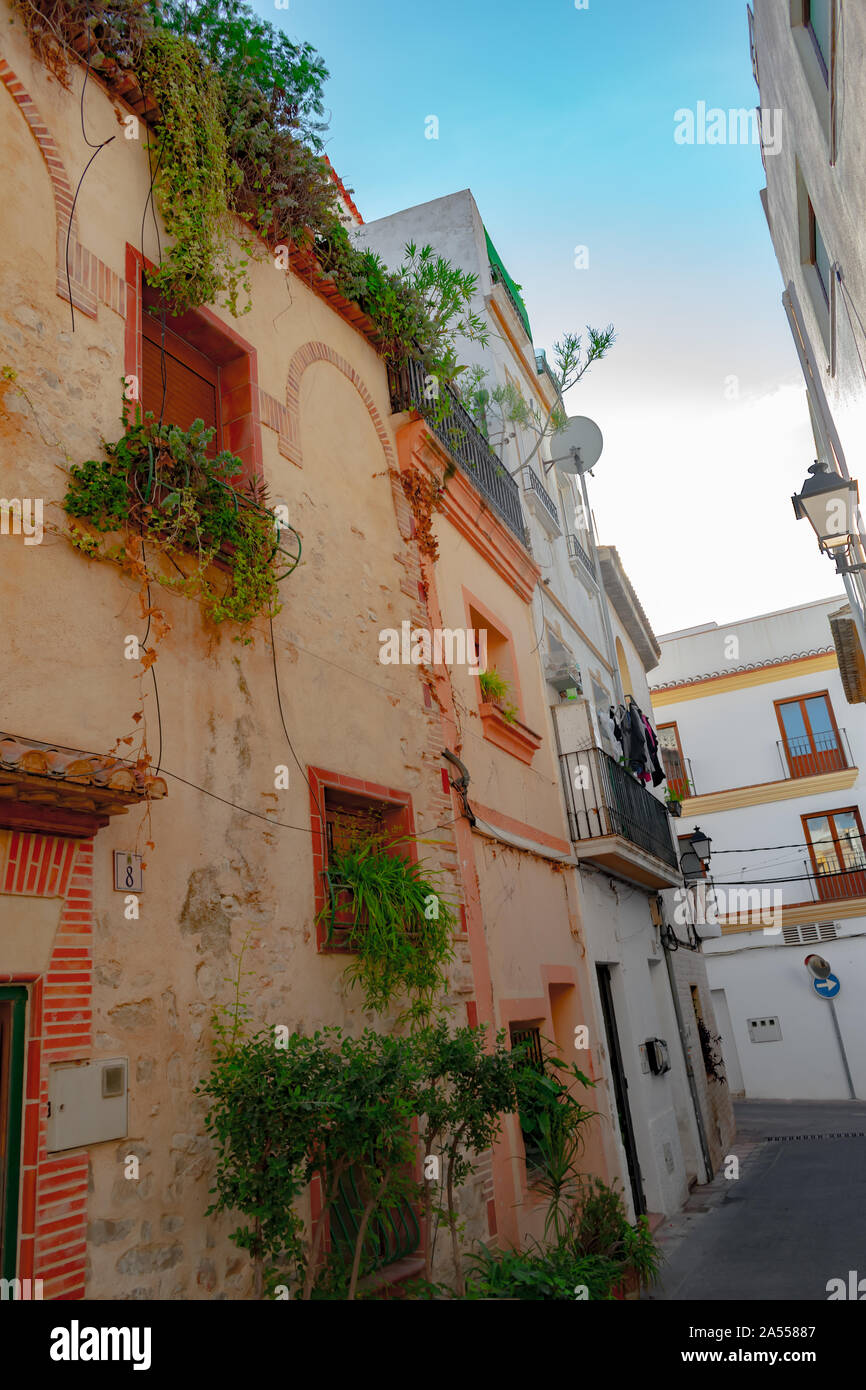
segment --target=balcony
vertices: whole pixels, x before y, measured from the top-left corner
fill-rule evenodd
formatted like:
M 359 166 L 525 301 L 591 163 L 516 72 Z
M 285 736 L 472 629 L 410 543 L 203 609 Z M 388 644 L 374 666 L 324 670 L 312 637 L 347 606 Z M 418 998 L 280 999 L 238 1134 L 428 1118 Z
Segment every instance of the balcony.
M 523 546 L 525 543 L 525 530 L 521 507 L 519 488 L 450 386 L 440 386 L 437 399 L 429 399 L 430 376 L 421 362 L 413 360 L 400 368 L 388 367 L 391 406 L 394 413 L 413 409 L 424 417 L 432 430 L 492 509 Z
M 859 772 L 851 753 L 846 730 L 838 729 L 817 735 L 775 740 L 781 773 L 776 779 L 706 791 L 697 790 L 690 760 L 683 758 L 676 749 L 660 749 L 669 789 L 685 801 L 684 812 L 695 817 L 726 811 L 848 790 L 855 785 Z M 760 770 L 769 770 L 772 765 L 769 746 L 765 744 L 767 763 Z
M 650 794 L 627 770 L 599 748 L 588 748 L 577 752 L 559 754 L 571 836 L 577 858 L 592 862 L 646 886 L 659 889 L 681 883 L 677 852 L 673 842 L 668 813 L 663 803 Z
M 556 505 L 536 472 L 529 464 L 522 468 L 524 494 L 529 507 L 541 522 L 548 534 L 555 537 L 562 534 Z
M 834 870 L 820 864 L 812 882 L 816 899 L 821 902 L 834 901 L 866 897 L 866 857 L 861 853 L 852 858 L 852 862 L 842 870 Z
M 672 795 L 682 800 L 696 795 L 691 763 L 689 759 L 683 758 L 677 749 L 660 748 L 661 759 L 664 769 L 668 788 Z
M 576 535 L 568 533 L 566 537 L 569 560 L 573 571 L 580 577 L 588 577 L 593 584 L 597 584 L 596 577 L 591 558 Z
M 854 767 L 846 731 L 839 729 L 821 733 L 777 740 L 777 747 L 784 778 L 810 777 Z

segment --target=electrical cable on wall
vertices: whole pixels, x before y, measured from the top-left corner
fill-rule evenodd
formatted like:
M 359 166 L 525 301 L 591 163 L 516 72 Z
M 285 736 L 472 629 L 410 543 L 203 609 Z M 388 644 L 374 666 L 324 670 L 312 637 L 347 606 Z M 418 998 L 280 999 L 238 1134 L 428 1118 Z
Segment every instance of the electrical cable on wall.
M 78 197 L 85 177 L 91 165 L 101 150 L 115 139 L 114 134 L 98 145 L 88 140 L 84 123 L 84 97 L 90 70 L 90 54 L 92 50 L 89 43 L 80 103 L 80 118 L 82 134 L 86 144 L 94 151 L 81 174 L 75 191 L 67 225 L 65 247 L 65 268 L 70 307 L 72 331 L 75 332 L 75 320 L 69 261 L 69 251 L 74 215 Z
M 293 757 L 307 784 L 315 802 L 320 816 L 323 834 L 325 826 L 325 815 L 308 772 L 301 763 L 296 753 L 287 729 L 282 704 L 276 657 L 275 639 L 273 625 L 273 617 L 269 613 L 269 623 L 275 686 L 280 719 L 285 737 Z

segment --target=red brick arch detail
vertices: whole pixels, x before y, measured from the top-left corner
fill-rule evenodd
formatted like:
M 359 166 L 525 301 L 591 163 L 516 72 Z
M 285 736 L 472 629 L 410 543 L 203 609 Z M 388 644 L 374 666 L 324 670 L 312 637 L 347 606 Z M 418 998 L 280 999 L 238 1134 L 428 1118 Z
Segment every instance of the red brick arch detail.
M 285 423 L 285 432 L 280 432 L 279 447 L 281 453 L 299 467 L 303 466 L 300 432 L 300 388 L 302 376 L 309 366 L 318 361 L 328 362 L 344 375 L 355 388 L 363 401 L 381 443 L 389 470 L 396 468 L 396 457 L 391 439 L 378 409 L 362 378 L 349 362 L 325 343 L 320 341 L 308 341 L 294 353 L 289 365 L 286 392 L 287 419 Z
M 107 266 L 80 244 L 78 237 L 77 218 L 73 216 L 74 193 L 57 144 L 47 127 L 34 100 L 5 60 L 0 57 L 0 77 L 22 114 L 41 153 L 49 175 L 56 210 L 56 244 L 57 248 L 56 285 L 57 295 L 69 301 L 66 266 L 67 238 L 71 223 L 69 238 L 69 277 L 74 307 L 93 318 L 97 317 L 97 303 L 103 302 L 123 316 L 125 312 L 125 292 L 122 280 Z
M 22 113 L 43 157 L 51 182 L 56 207 L 58 231 L 65 237 L 74 199 L 73 191 L 65 170 L 58 146 L 48 130 L 33 99 L 27 92 L 5 60 L 0 57 L 0 77 Z

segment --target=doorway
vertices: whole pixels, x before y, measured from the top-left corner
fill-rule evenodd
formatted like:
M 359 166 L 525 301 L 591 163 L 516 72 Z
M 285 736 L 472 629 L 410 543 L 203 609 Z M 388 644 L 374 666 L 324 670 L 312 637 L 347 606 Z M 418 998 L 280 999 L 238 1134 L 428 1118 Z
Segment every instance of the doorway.
M 19 986 L 0 986 L 0 1279 L 14 1279 L 16 1274 L 20 1160 L 23 1102 L 25 1019 L 27 990 Z
M 744 1081 L 725 989 L 711 989 L 711 997 L 717 1030 L 721 1038 L 721 1045 L 731 1096 L 745 1096 Z
M 596 966 L 605 1030 L 607 1038 L 620 1134 L 625 1152 L 629 1179 L 636 1216 L 645 1214 L 647 1208 L 628 1098 L 628 1084 L 624 1068 L 613 1000 L 611 966 L 604 964 Z

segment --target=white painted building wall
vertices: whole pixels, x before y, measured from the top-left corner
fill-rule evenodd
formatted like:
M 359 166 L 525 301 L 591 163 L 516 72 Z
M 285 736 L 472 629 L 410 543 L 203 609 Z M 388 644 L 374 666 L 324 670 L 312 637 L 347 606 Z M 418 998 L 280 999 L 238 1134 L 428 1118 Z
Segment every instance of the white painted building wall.
M 813 951 L 826 957 L 843 984 L 836 1008 L 857 1096 L 866 1099 L 866 1032 L 860 1022 L 866 990 L 866 901 L 861 916 L 841 916 L 859 904 L 820 900 L 801 816 L 857 806 L 866 815 L 862 772 L 851 786 L 815 793 L 803 778 L 802 795 L 722 810 L 684 807 L 680 833 L 689 834 L 697 820 L 712 841 L 711 876 L 720 892 L 720 914 L 737 908 L 737 890 L 762 891 L 768 916 L 765 930 L 729 932 L 704 944 L 711 989 L 724 992 L 720 1016 L 728 1011 L 736 1060 L 733 1068 L 748 1097 L 792 1099 L 849 1098 L 849 1091 L 827 1002 L 815 993 L 803 959 Z M 653 677 L 653 708 L 657 724 L 676 723 L 684 756 L 690 762 L 696 797 L 780 781 L 787 792 L 795 785 L 779 755 L 780 730 L 774 702 L 826 691 L 855 769 L 866 766 L 866 711 L 846 703 L 826 618 L 844 602 L 840 596 L 739 622 L 659 636 L 663 658 Z M 686 688 L 693 698 L 673 700 L 677 683 L 700 681 L 721 674 L 731 675 L 738 688 L 702 695 L 700 683 Z M 747 1023 L 762 1018 L 780 1022 L 781 1040 L 754 1042 Z M 803 672 L 783 660 L 822 653 L 830 668 Z M 798 911 L 798 926 L 785 929 L 785 906 L 814 902 L 814 913 Z M 743 687 L 739 682 L 762 664 L 772 679 Z M 776 902 L 782 904 L 781 920 L 770 915 Z M 767 663 L 779 663 L 777 676 Z
M 866 319 L 866 177 L 866 6 L 857 0 L 829 0 L 829 42 L 824 63 L 808 26 L 809 7 L 804 0 L 754 0 L 754 59 L 762 109 L 774 113 L 773 128 L 782 131 L 778 153 L 765 155 L 766 188 L 760 193 L 781 274 L 787 312 L 804 375 L 819 455 L 836 471 L 855 477 L 862 473 L 863 446 L 866 441 L 866 379 L 863 324 Z M 830 268 L 827 298 L 811 260 L 808 212 L 811 205 Z M 856 575 L 847 581 L 862 603 L 865 593 L 862 578 Z M 798 489 L 812 460 L 803 457 Z

